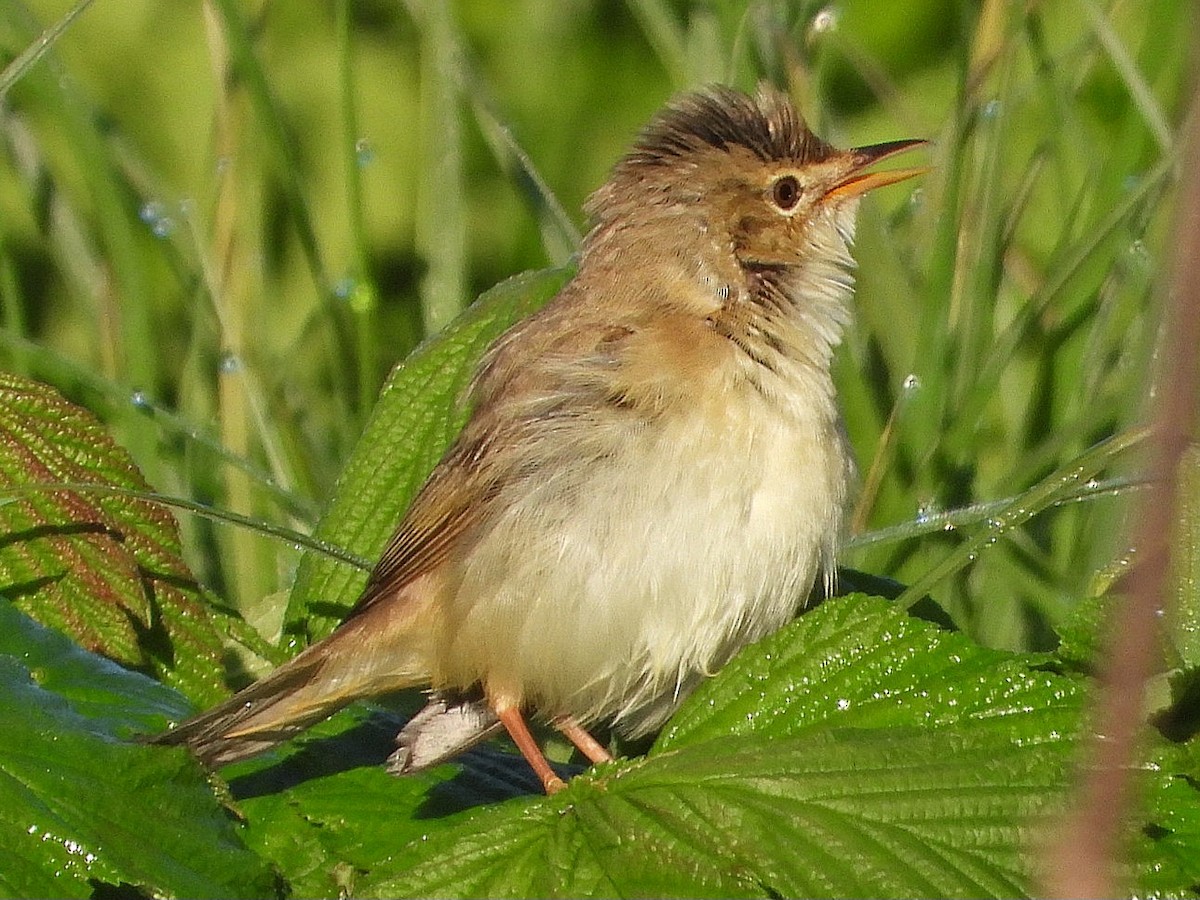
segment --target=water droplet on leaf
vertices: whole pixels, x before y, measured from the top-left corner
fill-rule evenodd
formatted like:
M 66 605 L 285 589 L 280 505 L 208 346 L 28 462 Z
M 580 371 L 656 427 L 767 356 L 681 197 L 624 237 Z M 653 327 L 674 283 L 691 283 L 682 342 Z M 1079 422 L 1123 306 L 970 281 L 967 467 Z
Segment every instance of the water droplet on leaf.
M 356 164 L 361 168 L 366 166 L 373 162 L 375 157 L 375 153 L 373 148 L 368 140 L 364 138 L 359 138 L 355 144 L 355 154 Z

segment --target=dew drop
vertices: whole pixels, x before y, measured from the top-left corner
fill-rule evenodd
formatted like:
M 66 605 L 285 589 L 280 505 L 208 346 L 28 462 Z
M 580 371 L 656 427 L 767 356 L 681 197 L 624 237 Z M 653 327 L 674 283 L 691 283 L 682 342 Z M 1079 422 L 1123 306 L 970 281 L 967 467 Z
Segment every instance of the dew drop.
M 355 144 L 355 160 L 357 165 L 361 168 L 368 166 L 375 160 L 375 152 L 369 141 L 364 138 L 359 138 Z
M 986 119 L 994 119 L 998 117 L 1002 109 L 1002 104 L 1000 100 L 996 99 L 990 99 L 984 106 L 981 113 L 982 117 Z
M 834 32 L 838 28 L 840 17 L 840 12 L 835 5 L 827 5 L 819 10 L 811 19 L 809 29 L 812 36 Z
M 920 377 L 914 373 L 911 373 L 904 378 L 902 385 L 903 390 L 908 393 L 913 393 L 920 389 L 921 385 Z
M 139 218 L 146 224 L 151 224 L 158 219 L 165 215 L 165 206 L 160 201 L 150 200 L 143 203 L 139 211 Z
M 1154 271 L 1154 261 L 1150 251 L 1142 240 L 1138 239 L 1132 242 L 1127 249 L 1127 256 L 1133 269 L 1142 275 Z
M 134 390 L 130 396 L 130 401 L 133 406 L 138 409 L 150 409 L 151 405 L 149 398 L 143 390 Z
M 218 370 L 220 374 L 233 374 L 242 370 L 242 360 L 237 354 L 230 351 L 225 351 L 221 356 L 218 366 Z
M 143 223 L 147 225 L 156 237 L 163 238 L 170 236 L 175 228 L 175 221 L 169 214 L 169 210 L 166 204 L 158 200 L 150 200 L 143 203 L 139 210 L 139 217 Z

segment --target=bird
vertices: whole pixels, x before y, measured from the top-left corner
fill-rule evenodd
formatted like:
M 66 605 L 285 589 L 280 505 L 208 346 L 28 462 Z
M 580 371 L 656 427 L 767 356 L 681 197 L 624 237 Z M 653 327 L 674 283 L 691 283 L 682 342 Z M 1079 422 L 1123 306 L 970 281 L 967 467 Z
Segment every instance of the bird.
M 863 193 L 922 174 L 926 168 L 876 169 L 874 164 L 926 142 L 906 139 L 840 151 L 814 134 L 784 92 L 764 83 L 752 95 L 719 84 L 679 95 L 657 113 L 584 206 L 590 225 L 579 250 L 576 274 L 547 304 L 503 333 L 483 355 L 465 394 L 468 420 L 404 514 L 352 611 L 337 629 L 234 697 L 150 740 L 188 746 L 203 763 L 216 767 L 263 752 L 355 701 L 409 688 L 427 688 L 432 699 L 400 735 L 392 771 L 407 771 L 450 756 L 503 726 L 549 794 L 565 787 L 528 727 L 530 715 L 554 726 L 594 764 L 612 757 L 589 730 L 603 723 L 634 739 L 659 729 L 692 690 L 745 646 L 778 629 L 801 610 L 815 584 L 829 591 L 856 469 L 836 399 L 830 361 L 851 319 L 855 214 Z

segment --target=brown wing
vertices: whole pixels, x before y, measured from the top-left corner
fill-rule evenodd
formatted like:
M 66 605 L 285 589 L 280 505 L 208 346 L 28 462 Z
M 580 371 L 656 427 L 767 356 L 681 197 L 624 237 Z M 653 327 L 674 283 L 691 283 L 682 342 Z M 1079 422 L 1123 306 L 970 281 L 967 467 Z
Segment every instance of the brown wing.
M 463 431 L 421 489 L 378 562 L 351 616 L 356 616 L 386 598 L 395 596 L 406 584 L 446 563 L 451 553 L 461 549 L 464 535 L 487 517 L 502 485 L 532 474 L 521 448 L 531 448 L 543 426 L 562 414 L 563 406 L 577 410 L 586 402 L 606 403 L 604 380 L 586 376 L 590 367 L 606 374 L 611 371 L 614 348 L 633 333 L 626 327 L 586 325 L 564 304 L 549 306 L 509 331 L 488 352 L 470 390 L 475 409 Z M 584 377 L 567 377 L 566 371 L 581 372 Z M 574 361 L 575 366 L 563 368 L 563 358 Z
M 430 475 L 397 528 L 371 574 L 363 593 L 349 616 L 357 616 L 385 598 L 395 596 L 404 585 L 444 564 L 466 531 L 481 518 L 494 494 L 478 467 L 465 468 L 460 461 L 465 453 L 461 443 L 455 445 Z

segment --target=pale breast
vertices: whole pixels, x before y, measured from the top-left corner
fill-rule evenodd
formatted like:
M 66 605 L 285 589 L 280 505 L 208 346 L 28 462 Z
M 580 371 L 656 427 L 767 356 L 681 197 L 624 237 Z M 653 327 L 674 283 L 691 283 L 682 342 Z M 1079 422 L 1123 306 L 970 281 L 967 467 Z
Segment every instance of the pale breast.
M 779 627 L 793 614 L 832 555 L 847 491 L 848 461 L 831 401 L 785 408 L 747 386 L 738 397 L 700 398 L 691 408 L 649 427 L 624 420 L 575 423 L 581 437 L 574 457 L 558 459 L 496 506 L 500 510 L 463 563 L 461 584 L 450 604 L 448 651 L 440 666 L 439 681 L 463 686 L 478 680 L 549 715 L 570 714 L 585 722 L 614 716 L 627 732 L 640 733 L 661 724 L 693 683 L 720 667 L 737 648 Z

